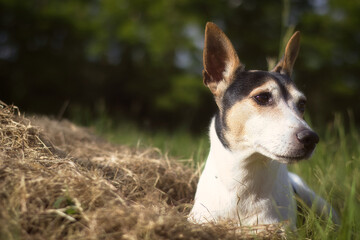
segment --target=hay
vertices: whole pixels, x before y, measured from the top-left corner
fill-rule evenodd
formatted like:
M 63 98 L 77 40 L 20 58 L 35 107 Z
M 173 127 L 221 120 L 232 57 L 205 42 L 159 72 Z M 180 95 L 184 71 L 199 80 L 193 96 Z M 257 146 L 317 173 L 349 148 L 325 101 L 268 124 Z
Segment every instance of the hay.
M 283 237 L 279 226 L 274 225 L 249 228 L 240 228 L 228 223 L 198 225 L 187 222 L 186 216 L 191 208 L 198 178 L 194 170 L 163 156 L 157 149 L 131 149 L 127 147 L 113 145 L 95 136 L 87 129 L 79 127 L 67 121 L 58 122 L 45 117 L 27 118 L 21 115 L 16 107 L 8 106 L 0 101 L 0 206 L 0 239 L 233 239 L 254 238 L 254 233 L 260 232 L 255 237 L 276 238 Z

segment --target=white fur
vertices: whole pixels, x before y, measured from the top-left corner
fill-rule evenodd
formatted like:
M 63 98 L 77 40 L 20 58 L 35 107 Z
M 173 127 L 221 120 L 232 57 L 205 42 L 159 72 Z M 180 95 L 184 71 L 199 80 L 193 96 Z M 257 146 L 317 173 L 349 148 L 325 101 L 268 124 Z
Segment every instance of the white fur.
M 194 206 L 190 214 L 189 219 L 197 223 L 201 223 L 220 220 L 222 219 L 236 221 L 241 225 L 251 225 L 276 223 L 285 220 L 289 220 L 295 227 L 296 211 L 296 207 L 286 165 L 282 163 L 267 158 L 257 153 L 245 143 L 238 152 L 231 152 L 224 147 L 218 138 L 215 129 L 215 122 L 213 118 L 210 130 L 211 149 L 203 172 L 199 181 Z

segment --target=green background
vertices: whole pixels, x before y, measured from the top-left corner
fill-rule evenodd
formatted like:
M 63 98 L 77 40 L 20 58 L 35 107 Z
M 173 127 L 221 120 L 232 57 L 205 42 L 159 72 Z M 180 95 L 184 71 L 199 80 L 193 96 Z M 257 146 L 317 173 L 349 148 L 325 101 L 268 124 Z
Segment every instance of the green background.
M 207 21 L 212 21 L 219 25 L 232 41 L 242 62 L 246 64 L 246 69 L 268 69 L 266 58 L 279 58 L 289 29 L 300 30 L 302 34 L 300 54 L 295 66 L 294 78 L 299 88 L 305 92 L 308 98 L 308 110 L 315 125 L 320 125 L 332 120 L 334 112 L 346 112 L 351 108 L 359 124 L 360 52 L 360 1 L 346 0 L 321 0 L 311 1 L 289 0 L 279 1 L 257 0 L 220 0 L 216 1 L 200 0 L 93 0 L 89 1 L 79 0 L 52 1 L 48 0 L 0 0 L 0 99 L 7 103 L 14 103 L 26 112 L 51 114 L 59 118 L 66 117 L 84 122 L 106 112 L 113 119 L 130 121 L 148 129 L 176 129 L 180 127 L 193 132 L 204 132 L 212 115 L 216 109 L 210 93 L 202 83 L 202 53 L 204 29 Z

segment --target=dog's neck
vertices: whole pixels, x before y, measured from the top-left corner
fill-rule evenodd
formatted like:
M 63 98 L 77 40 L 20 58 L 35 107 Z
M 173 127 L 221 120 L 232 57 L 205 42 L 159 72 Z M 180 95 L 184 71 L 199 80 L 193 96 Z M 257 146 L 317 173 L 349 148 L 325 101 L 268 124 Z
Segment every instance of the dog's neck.
M 225 147 L 220 140 L 215 127 L 215 117 L 212 121 L 210 128 L 210 140 L 211 144 L 210 151 L 208 158 L 208 164 L 213 165 L 217 177 L 229 191 L 235 191 L 240 194 L 246 194 L 255 195 L 252 197 L 265 197 L 270 194 L 280 169 L 286 168 L 286 165 L 283 164 L 268 158 L 254 151 L 251 147 L 244 143 L 240 149 L 235 151 L 232 151 Z
M 279 162 L 267 158 L 257 153 L 248 145 L 244 143 L 237 151 L 232 151 L 223 145 L 216 132 L 214 117 L 210 127 L 210 139 L 211 143 L 210 152 L 203 172 L 200 178 L 197 191 L 195 198 L 195 203 L 190 215 L 193 220 L 197 222 L 206 222 L 214 220 L 224 219 L 234 221 L 240 221 L 240 224 L 249 225 L 276 223 L 288 219 L 294 219 L 295 216 L 292 205 L 292 192 L 290 191 L 286 165 Z

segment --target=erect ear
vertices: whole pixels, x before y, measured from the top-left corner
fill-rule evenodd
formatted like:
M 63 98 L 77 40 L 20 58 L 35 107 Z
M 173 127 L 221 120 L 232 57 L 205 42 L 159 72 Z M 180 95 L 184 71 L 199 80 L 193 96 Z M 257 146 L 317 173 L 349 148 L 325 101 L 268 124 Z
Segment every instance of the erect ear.
M 300 46 L 300 33 L 301 32 L 297 31 L 292 36 L 288 42 L 286 47 L 285 49 L 285 53 L 283 57 L 275 67 L 272 71 L 274 72 L 278 72 L 282 74 L 287 74 L 285 75 L 291 76 L 294 64 L 298 55 L 299 50 Z
M 216 25 L 214 23 L 208 22 L 206 26 L 205 33 L 205 41 L 203 55 L 203 65 L 204 63 L 203 78 L 204 84 L 207 85 L 215 97 L 221 97 L 223 94 L 226 88 L 232 81 L 232 77 L 235 72 L 241 65 L 240 61 L 233 46 L 230 41 L 220 28 Z

